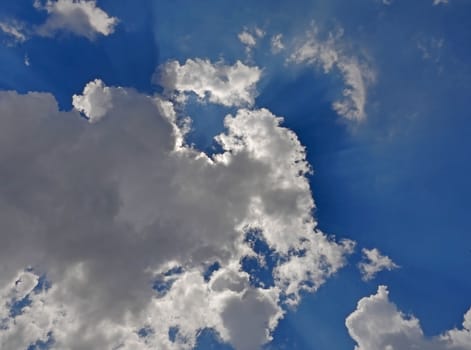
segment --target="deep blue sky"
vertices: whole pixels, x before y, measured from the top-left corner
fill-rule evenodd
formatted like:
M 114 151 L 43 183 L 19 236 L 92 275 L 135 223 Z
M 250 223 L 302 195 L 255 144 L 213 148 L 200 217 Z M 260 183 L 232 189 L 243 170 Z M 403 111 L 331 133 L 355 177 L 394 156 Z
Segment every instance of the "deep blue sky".
M 315 295 L 306 295 L 298 309 L 288 314 L 275 332 L 275 342 L 268 349 L 354 349 L 344 324 L 345 317 L 352 312 L 361 297 L 374 293 L 379 284 L 388 284 L 392 299 L 400 309 L 419 318 L 426 335 L 436 335 L 461 323 L 463 314 L 470 305 L 471 285 L 470 184 L 471 116 L 469 110 L 471 95 L 471 1 L 452 0 L 446 5 L 432 6 L 432 0 L 396 0 L 388 7 L 378 0 L 336 1 L 240 1 L 142 0 L 137 7 L 127 1 L 101 0 L 98 5 L 120 21 L 115 34 L 92 41 L 68 35 L 56 38 L 36 38 L 14 46 L 0 45 L 0 88 L 21 91 L 48 91 L 55 95 L 63 109 L 71 109 L 71 95 L 80 92 L 88 81 L 99 77 L 109 85 L 129 86 L 150 94 L 159 90 L 150 80 L 157 65 L 171 59 L 183 60 L 198 57 L 214 60 L 222 58 L 229 63 L 245 58 L 244 48 L 236 36 L 246 26 L 260 26 L 270 35 L 282 32 L 287 41 L 304 33 L 313 20 L 327 30 L 344 27 L 344 39 L 356 50 L 366 50 L 377 73 L 377 82 L 368 90 L 367 119 L 359 123 L 343 121 L 330 107 L 342 87 L 340 79 L 314 70 L 286 65 L 282 57 L 272 55 L 266 43 L 258 47 L 249 63 L 265 68 L 255 106 L 267 107 L 274 113 L 285 117 L 285 125 L 295 131 L 307 149 L 308 158 L 315 171 L 310 180 L 317 207 L 316 216 L 323 231 L 358 241 L 358 247 L 377 247 L 402 267 L 397 271 L 382 273 L 372 282 L 362 282 L 355 266 L 360 257 L 358 253 L 350 260 L 350 265 L 332 279 Z M 196 128 L 190 139 L 201 147 L 210 149 L 212 137 L 222 129 L 223 115 L 231 111 L 222 107 L 189 106 Z M 12 17 L 33 23 L 40 23 L 44 16 L 32 8 L 30 0 L 1 0 L 0 20 Z M 200 349 L 226 349 L 218 345 L 205 332 Z M 428 45 L 430 57 L 425 59 L 419 45 Z M 444 40 L 441 48 L 433 47 L 433 40 Z M 24 66 L 25 54 L 32 64 Z

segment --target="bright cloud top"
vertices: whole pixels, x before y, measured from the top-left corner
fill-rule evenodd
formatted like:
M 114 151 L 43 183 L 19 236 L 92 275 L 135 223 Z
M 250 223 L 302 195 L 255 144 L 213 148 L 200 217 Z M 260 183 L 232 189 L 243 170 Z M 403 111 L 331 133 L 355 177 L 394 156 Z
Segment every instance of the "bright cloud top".
M 118 22 L 117 18 L 111 17 L 104 11 L 97 6 L 95 0 L 47 0 L 46 2 L 39 0 L 35 0 L 34 6 L 38 9 L 47 11 L 48 15 L 46 22 L 37 28 L 37 34 L 44 36 L 53 36 L 58 32 L 69 32 L 79 36 L 83 36 L 91 40 L 99 34 L 107 36 L 113 33 L 114 29 Z
M 104 85 L 103 81 L 97 79 L 89 83 L 85 87 L 82 95 L 74 95 L 72 100 L 74 108 L 86 115 L 90 122 L 94 123 L 103 118 L 111 107 L 112 93 L 110 88 Z
M 164 87 L 166 94 L 183 97 L 185 93 L 195 93 L 200 99 L 226 106 L 253 106 L 256 95 L 256 84 L 259 80 L 261 75 L 261 70 L 257 67 L 250 67 L 238 61 L 232 66 L 223 64 L 222 62 L 214 64 L 207 60 L 197 59 L 189 59 L 182 65 L 177 61 L 170 61 L 162 66 L 154 77 L 154 81 Z
M 362 251 L 363 257 L 363 261 L 358 264 L 358 267 L 362 275 L 362 280 L 367 281 L 374 279 L 377 273 L 381 271 L 386 270 L 391 271 L 400 267 L 392 261 L 388 256 L 382 255 L 378 249 L 367 249 L 363 248 Z
M 48 343 L 52 349 L 192 349 L 201 329 L 214 329 L 223 341 L 231 343 L 238 350 L 256 349 L 271 339 L 271 333 L 289 305 L 297 305 L 301 291 L 314 291 L 343 265 L 354 244 L 348 240 L 336 242 L 318 230 L 312 214 L 314 204 L 306 174 L 311 170 L 305 159 L 305 150 L 294 133 L 282 126 L 282 119 L 265 109 L 241 109 L 225 118 L 226 131 L 215 138 L 223 150 L 211 157 L 185 145 L 173 103 L 160 96 L 148 96 L 127 88 L 107 87 L 100 79 L 87 84 L 82 94 L 73 97 L 75 111 L 60 112 L 54 97 L 46 93 L 18 94 L 14 92 L 0 92 L 0 159 L 9 185 L 0 189 L 0 216 L 3 232 L 0 254 L 1 317 L 0 342 L 2 348 L 21 349 L 33 344 Z M 253 102 L 250 91 L 261 70 L 238 63 L 232 67 L 201 60 L 189 60 L 183 67 L 172 61 L 162 69 L 175 78 L 173 87 L 180 91 L 192 91 L 203 98 L 209 90 L 208 100 L 228 105 L 249 104 Z M 258 282 L 254 272 L 244 270 L 243 261 L 263 262 L 267 254 L 275 258 L 270 281 Z M 268 252 L 258 251 L 248 236 L 265 243 Z M 235 97 L 218 93 L 224 87 L 235 93 Z M 46 287 L 40 277 L 44 272 L 52 285 Z M 203 80 L 212 82 L 209 89 L 204 89 Z M 83 112 L 89 118 L 87 122 L 76 110 Z
M 299 64 L 306 64 L 321 67 L 325 73 L 330 73 L 334 68 L 338 70 L 342 76 L 344 81 L 345 87 L 343 91 L 344 98 L 333 103 L 334 110 L 340 115 L 352 120 L 363 120 L 366 116 L 365 106 L 367 99 L 367 88 L 375 79 L 372 69 L 364 62 L 360 61 L 360 59 L 346 54 L 340 45 L 339 41 L 343 34 L 342 31 L 335 33 L 329 33 L 328 37 L 324 40 L 320 39 L 318 27 L 314 27 L 312 30 L 308 31 L 305 38 L 301 40 L 295 49 L 293 54 L 289 57 L 288 62 L 293 62 Z
M 425 337 L 422 330 L 418 319 L 411 316 L 409 317 L 400 312 L 394 304 L 389 301 L 389 293 L 386 286 L 379 286 L 377 294 L 361 299 L 358 303 L 357 308 L 346 320 L 346 325 L 351 336 L 357 344 L 354 350 L 401 350 L 405 349 L 428 350 L 471 350 L 471 309 L 465 314 L 462 329 L 454 329 L 446 332 L 439 336 L 429 339 Z

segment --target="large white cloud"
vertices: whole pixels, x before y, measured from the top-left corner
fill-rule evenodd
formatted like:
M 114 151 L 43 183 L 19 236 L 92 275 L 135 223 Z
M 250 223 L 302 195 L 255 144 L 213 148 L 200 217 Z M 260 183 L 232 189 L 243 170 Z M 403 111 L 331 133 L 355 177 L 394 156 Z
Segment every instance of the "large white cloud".
M 126 88 L 107 87 L 101 80 L 95 80 L 86 86 L 82 95 L 73 96 L 75 110 L 61 113 L 53 96 L 45 93 L 20 94 L 0 91 L 0 180 L 7 185 L 0 188 L 0 220 L 2 227 L 0 250 L 0 285 L 2 289 L 0 343 L 2 348 L 21 349 L 38 340 L 54 339 L 52 349 L 191 349 L 201 328 L 211 328 L 239 350 L 255 349 L 270 339 L 270 334 L 283 314 L 284 305 L 298 303 L 300 290 L 315 290 L 332 274 L 345 264 L 345 257 L 354 249 L 351 241 L 335 242 L 317 229 L 312 213 L 314 205 L 306 175 L 310 169 L 305 159 L 305 151 L 294 133 L 281 126 L 282 120 L 265 109 L 242 109 L 225 119 L 226 132 L 216 137 L 223 151 L 211 157 L 186 145 L 172 103 L 158 96 L 148 96 Z M 216 73 L 232 77 L 224 86 L 240 95 L 218 95 L 213 88 L 209 100 L 225 104 L 250 104 L 253 81 L 260 72 L 239 63 L 232 67 L 208 65 L 205 61 L 196 60 L 183 68 L 193 77 L 201 68 L 210 69 L 209 80 Z M 242 270 L 241 262 L 246 255 L 261 259 L 245 239 L 247 232 L 256 229 L 277 258 L 273 271 L 273 284 L 265 287 L 251 283 L 250 275 Z M 40 273 L 46 273 L 52 288 L 40 290 L 36 286 Z M 11 313 L 14 301 L 28 300 L 21 312 Z M 221 267 L 207 279 L 205 271 L 215 261 Z M 189 80 L 191 87 L 179 89 L 200 92 Z M 159 281 L 158 292 L 151 288 L 155 281 Z M 82 118 L 78 111 L 83 112 L 89 120 Z M 146 328 L 146 337 L 138 331 Z
M 47 11 L 48 15 L 46 22 L 37 28 L 37 34 L 44 36 L 53 36 L 58 32 L 69 32 L 79 36 L 83 36 L 91 40 L 95 38 L 98 34 L 106 36 L 112 34 L 116 25 L 118 22 L 117 18 L 109 16 L 106 12 L 97 6 L 95 0 L 35 0 L 34 6 L 38 9 Z
M 238 61 L 233 65 L 227 65 L 221 62 L 217 63 L 213 63 L 208 60 L 198 59 L 189 59 L 182 65 L 177 61 L 171 61 L 163 65 L 154 76 L 154 82 L 161 85 L 164 88 L 167 95 L 176 94 L 194 93 L 202 100 L 206 100 L 213 103 L 217 103 L 226 106 L 253 106 L 256 95 L 256 84 L 259 80 L 261 75 L 261 70 L 257 67 L 250 67 Z
M 357 344 L 355 350 L 402 350 L 406 349 L 425 350 L 467 350 L 471 349 L 471 309 L 465 314 L 462 329 L 454 329 L 432 338 L 425 338 L 418 319 L 412 316 L 407 316 L 398 310 L 396 306 L 389 300 L 389 294 L 386 286 L 379 286 L 377 294 L 361 299 L 358 303 L 357 308 L 346 320 L 346 325 L 351 336 Z
M 367 100 L 367 94 L 368 86 L 374 81 L 375 77 L 373 70 L 363 61 L 352 55 L 347 54 L 339 42 L 344 31 L 341 30 L 336 33 L 329 33 L 326 39 L 321 39 L 319 33 L 319 29 L 315 26 L 306 33 L 306 37 L 299 41 L 287 62 L 293 62 L 299 64 L 306 64 L 321 67 L 326 74 L 336 69 L 339 71 L 343 78 L 345 86 L 343 93 L 344 97 L 333 103 L 333 108 L 341 115 L 352 120 L 363 120 L 366 116 L 365 108 Z

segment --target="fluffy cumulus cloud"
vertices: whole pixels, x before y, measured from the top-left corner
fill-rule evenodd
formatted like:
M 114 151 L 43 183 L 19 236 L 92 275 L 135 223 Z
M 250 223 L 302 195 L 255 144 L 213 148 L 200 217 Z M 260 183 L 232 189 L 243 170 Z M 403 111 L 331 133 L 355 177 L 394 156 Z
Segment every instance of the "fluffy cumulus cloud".
M 388 256 L 382 255 L 378 249 L 366 249 L 362 249 L 363 259 L 358 265 L 358 267 L 362 275 L 362 280 L 367 281 L 371 280 L 381 271 L 386 270 L 391 271 L 400 267 L 392 261 Z
M 432 338 L 425 338 L 418 319 L 412 316 L 407 316 L 398 310 L 396 306 L 389 300 L 389 294 L 386 286 L 380 286 L 376 294 L 362 299 L 358 303 L 357 308 L 346 320 L 346 325 L 351 336 L 357 344 L 354 350 L 401 350 L 405 349 L 428 350 L 467 350 L 471 349 L 471 309 L 465 314 L 463 323 L 461 329 L 454 329 Z
M 225 118 L 225 132 L 217 136 L 222 151 L 211 156 L 186 145 L 174 103 L 162 96 L 148 96 L 127 88 L 109 87 L 99 80 L 88 83 L 81 95 L 74 96 L 72 111 L 59 111 L 55 97 L 46 93 L 0 92 L 0 179 L 5 186 L 0 187 L 0 221 L 2 225 L 2 241 L 0 247 L 0 348 L 23 349 L 33 344 L 47 344 L 52 349 L 70 350 L 87 349 L 192 349 L 201 329 L 213 329 L 223 341 L 230 343 L 238 350 L 256 349 L 271 339 L 271 333 L 284 313 L 285 308 L 298 302 L 301 290 L 314 291 L 330 276 L 345 264 L 345 258 L 354 249 L 351 241 L 336 241 L 319 231 L 312 215 L 314 204 L 306 176 L 311 169 L 305 159 L 305 150 L 294 133 L 281 125 L 283 120 L 265 109 L 241 109 Z M 166 85 L 182 92 L 191 91 L 214 102 L 229 105 L 250 105 L 253 100 L 252 89 L 261 71 L 238 63 L 233 66 L 215 65 L 203 60 L 191 60 L 182 66 L 172 61 L 163 68 Z M 262 262 L 268 253 L 272 257 L 270 282 L 258 283 L 254 272 L 244 268 L 246 259 Z M 267 253 L 256 249 L 249 239 L 250 235 L 265 243 Z
M 97 79 L 89 83 L 85 87 L 82 95 L 74 95 L 72 100 L 74 108 L 84 114 L 88 119 L 92 123 L 96 122 L 103 117 L 112 106 L 111 103 L 112 95 L 111 89 L 104 85 L 103 81 Z
M 59 32 L 68 32 L 79 36 L 83 36 L 91 40 L 95 38 L 98 34 L 106 36 L 112 34 L 116 25 L 118 22 L 117 18 L 109 16 L 105 11 L 98 7 L 95 0 L 35 0 L 34 5 L 37 9 L 46 11 L 48 15 L 46 22 L 41 25 L 36 29 L 36 33 L 42 36 L 53 36 Z
M 208 60 L 198 59 L 188 59 L 183 65 L 176 61 L 171 61 L 165 64 L 158 70 L 154 76 L 154 82 L 161 85 L 165 90 L 165 95 L 172 95 L 182 97 L 187 93 L 195 93 L 200 99 L 226 106 L 250 106 L 254 104 L 256 93 L 256 84 L 260 78 L 261 74 L 261 70 L 257 67 L 250 67 L 238 61 L 233 65 L 227 65 L 221 62 L 217 63 L 213 63 Z
M 364 60 L 347 54 L 340 43 L 340 40 L 343 34 L 341 30 L 336 33 L 329 33 L 327 38 L 321 39 L 318 27 L 314 27 L 306 33 L 306 37 L 299 41 L 294 50 L 293 54 L 289 57 L 288 62 L 293 62 L 299 64 L 306 64 L 320 67 L 326 73 L 331 73 L 335 68 L 341 75 L 345 85 L 343 92 L 343 98 L 333 103 L 333 107 L 339 115 L 352 120 L 363 120 L 366 116 L 365 108 L 367 100 L 367 94 L 368 86 L 374 82 L 375 76 L 373 71 Z

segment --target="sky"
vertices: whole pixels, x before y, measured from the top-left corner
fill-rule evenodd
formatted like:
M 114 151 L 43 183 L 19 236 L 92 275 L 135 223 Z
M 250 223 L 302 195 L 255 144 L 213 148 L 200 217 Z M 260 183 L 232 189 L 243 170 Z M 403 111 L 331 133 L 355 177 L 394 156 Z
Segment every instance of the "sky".
M 212 0 L 1 0 L 0 13 L 0 348 L 8 350 L 161 349 L 284 350 L 471 350 L 471 225 L 469 220 L 471 125 L 468 102 L 471 98 L 471 3 L 467 0 L 292 0 L 242 0 L 231 2 Z

